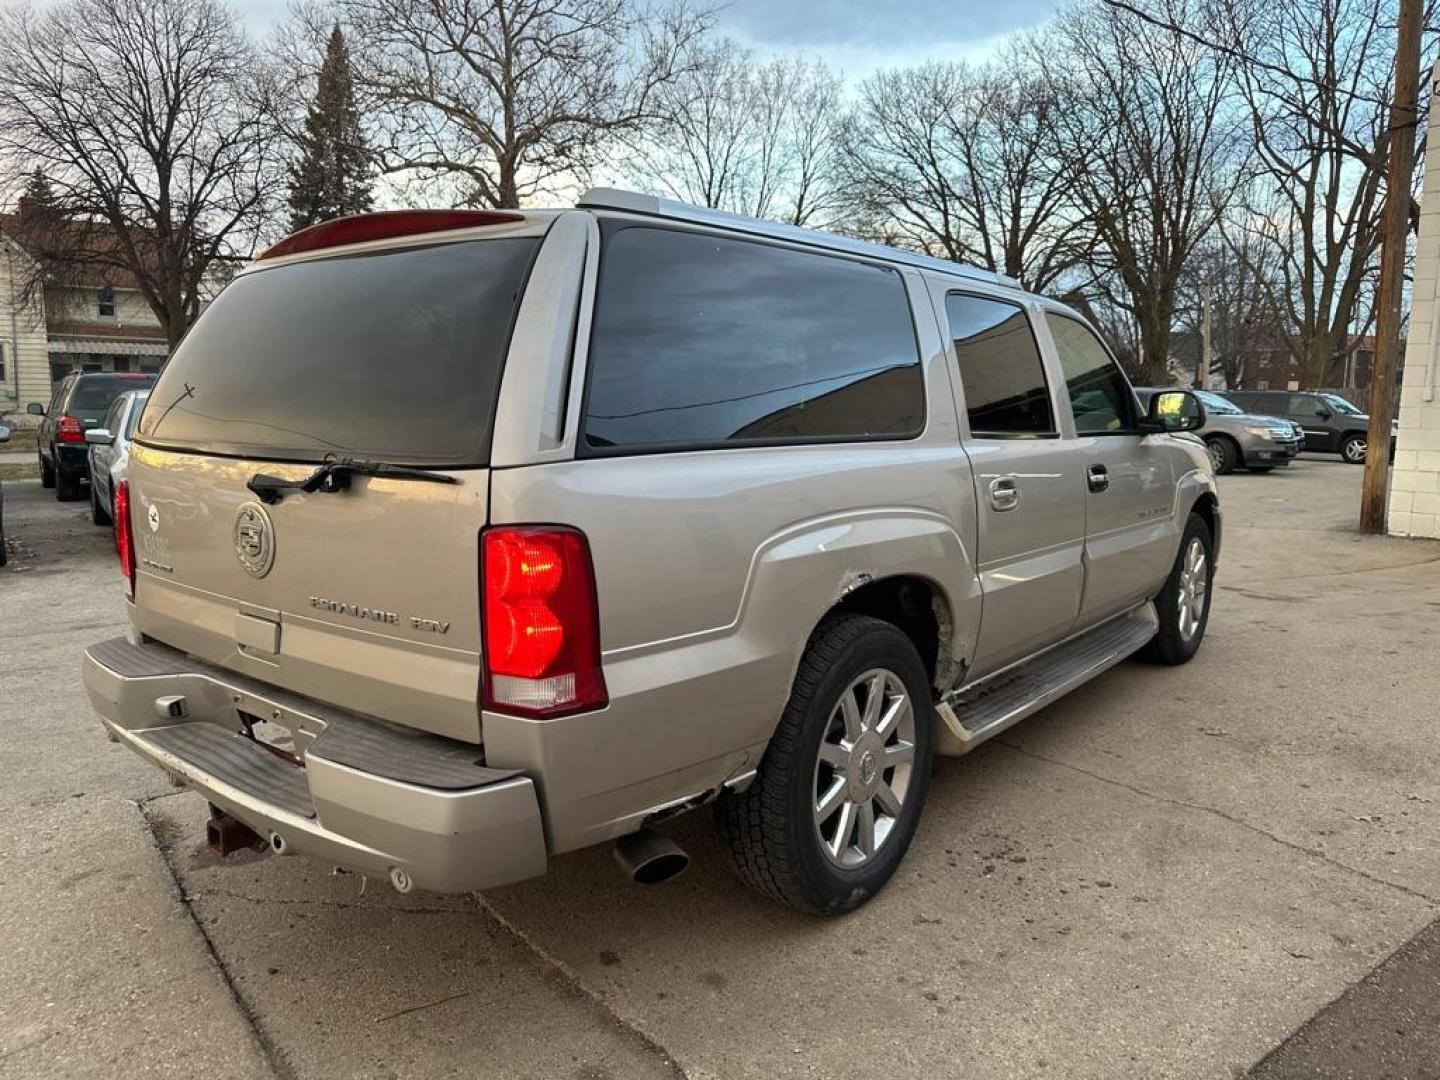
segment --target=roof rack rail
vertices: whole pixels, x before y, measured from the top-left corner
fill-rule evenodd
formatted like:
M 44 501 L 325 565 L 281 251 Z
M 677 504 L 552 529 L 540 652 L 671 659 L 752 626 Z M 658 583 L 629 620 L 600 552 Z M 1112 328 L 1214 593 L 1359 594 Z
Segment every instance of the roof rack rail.
M 1014 278 L 968 265 L 878 244 L 858 240 L 825 231 L 790 225 L 693 205 L 678 201 L 609 187 L 596 187 L 585 192 L 576 203 L 578 208 L 606 209 L 718 227 L 753 235 L 787 240 L 838 252 L 886 260 L 1001 285 L 1019 288 L 1021 284 Z

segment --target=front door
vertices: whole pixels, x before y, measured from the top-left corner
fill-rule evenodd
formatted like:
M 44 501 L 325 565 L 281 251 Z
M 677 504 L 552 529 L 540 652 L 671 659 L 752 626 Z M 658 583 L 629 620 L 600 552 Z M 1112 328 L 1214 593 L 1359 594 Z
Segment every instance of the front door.
M 1138 404 L 1126 378 L 1097 336 L 1081 320 L 1055 312 L 1047 312 L 1046 321 L 1065 383 L 1076 432 L 1078 451 L 1083 458 L 1086 511 L 1084 560 L 1085 578 L 1078 625 L 1088 625 L 1138 604 L 1156 592 L 1171 569 L 1177 542 L 1174 501 L 1175 481 L 1171 455 L 1163 444 L 1170 436 L 1138 431 Z
M 1289 393 L 1288 398 L 1287 416 L 1302 426 L 1305 432 L 1305 449 L 1314 452 L 1335 452 L 1339 449 L 1334 414 L 1317 396 L 1301 393 Z
M 967 420 L 966 449 L 970 458 L 978 510 L 977 560 L 983 594 L 981 620 L 972 674 L 978 677 L 1061 639 L 1074 628 L 1082 591 L 1085 500 L 1082 466 L 1072 440 L 1063 435 L 1057 422 L 1059 413 L 1028 313 L 1021 305 L 1006 300 L 951 291 L 941 295 L 955 354 L 963 400 L 961 413 Z

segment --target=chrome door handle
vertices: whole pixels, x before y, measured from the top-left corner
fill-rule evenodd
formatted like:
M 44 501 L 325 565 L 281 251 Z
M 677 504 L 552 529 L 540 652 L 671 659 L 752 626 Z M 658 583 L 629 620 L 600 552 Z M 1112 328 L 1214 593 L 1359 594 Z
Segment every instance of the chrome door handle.
M 1087 472 L 1087 481 L 1090 492 L 1099 493 L 1108 489 L 1109 484 L 1108 471 L 1105 465 L 1101 464 L 1089 465 Z
M 990 502 L 993 508 L 998 511 L 1007 511 L 1015 509 L 1018 505 L 1020 500 L 1020 490 L 1013 478 L 1001 477 L 992 480 L 989 485 Z

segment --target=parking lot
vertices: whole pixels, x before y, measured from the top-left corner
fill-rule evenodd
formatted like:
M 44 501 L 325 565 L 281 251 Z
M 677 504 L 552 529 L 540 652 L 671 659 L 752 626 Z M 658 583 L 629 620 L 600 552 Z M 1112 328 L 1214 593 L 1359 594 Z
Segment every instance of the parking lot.
M 80 651 L 122 628 L 121 583 L 107 532 L 90 525 L 86 503 L 60 504 L 33 479 L 4 485 L 12 560 L 0 574 L 0 718 L 6 731 L 0 813 L 0 1076 L 483 1077 L 1163 1077 L 1440 1075 L 1438 946 L 1426 930 L 1440 908 L 1439 545 L 1355 535 L 1361 469 L 1310 456 L 1288 472 L 1223 479 L 1224 546 L 1208 639 L 1196 662 L 1176 670 L 1126 663 L 964 759 L 939 762 L 917 841 L 890 887 L 852 917 L 817 922 L 748 894 L 730 875 L 703 810 L 671 826 L 696 861 L 684 878 L 652 891 L 628 884 L 602 848 L 558 859 L 547 878 L 477 897 L 408 896 L 301 860 L 242 855 L 221 862 L 204 847 L 204 804 L 104 737 L 78 683 Z

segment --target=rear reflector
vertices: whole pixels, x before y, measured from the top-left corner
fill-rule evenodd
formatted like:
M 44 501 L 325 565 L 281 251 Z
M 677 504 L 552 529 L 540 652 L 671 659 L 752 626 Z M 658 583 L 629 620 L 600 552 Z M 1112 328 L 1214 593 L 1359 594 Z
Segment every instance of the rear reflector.
M 433 210 L 401 210 L 345 217 L 319 223 L 287 236 L 260 254 L 256 259 L 263 260 L 333 247 L 406 236 L 521 222 L 525 219 L 521 213 L 502 211 Z
M 488 528 L 482 535 L 481 563 L 485 708 L 535 717 L 555 717 L 604 707 L 608 701 L 600 660 L 597 605 L 593 569 L 586 538 L 576 530 L 553 526 Z
M 114 521 L 116 548 L 122 572 L 127 584 L 127 598 L 134 599 L 136 564 L 133 534 L 131 524 L 130 503 L 128 480 L 123 479 L 116 482 L 114 494 Z
M 56 433 L 57 441 L 63 443 L 84 443 L 85 439 L 82 424 L 78 418 L 70 416 L 61 416 L 57 423 Z

